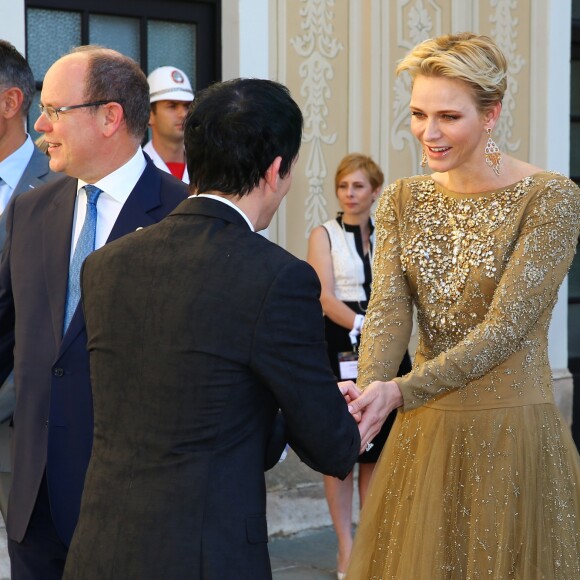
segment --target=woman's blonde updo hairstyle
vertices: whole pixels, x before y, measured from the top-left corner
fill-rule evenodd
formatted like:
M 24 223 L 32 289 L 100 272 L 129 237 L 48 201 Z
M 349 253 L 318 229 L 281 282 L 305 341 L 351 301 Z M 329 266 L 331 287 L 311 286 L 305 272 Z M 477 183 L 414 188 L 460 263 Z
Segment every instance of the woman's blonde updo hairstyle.
M 490 37 L 465 32 L 453 35 L 446 35 L 424 41 L 411 50 L 397 67 L 396 74 L 407 71 L 413 81 L 418 76 L 446 77 L 463 81 L 471 87 L 477 107 L 480 112 L 487 111 L 503 99 L 507 84 L 507 62 L 502 52 Z

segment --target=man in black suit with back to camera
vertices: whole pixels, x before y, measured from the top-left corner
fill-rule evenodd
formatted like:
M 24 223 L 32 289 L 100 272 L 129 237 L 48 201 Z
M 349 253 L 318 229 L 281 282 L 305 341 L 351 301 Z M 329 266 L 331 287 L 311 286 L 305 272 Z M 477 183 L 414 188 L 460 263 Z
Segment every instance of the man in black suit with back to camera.
M 51 183 L 23 193 L 12 200 L 6 211 L 6 242 L 0 265 L 0 381 L 14 368 L 16 403 L 13 419 L 13 478 L 8 504 L 7 533 L 13 580 L 60 580 L 70 541 L 77 521 L 84 479 L 91 452 L 93 436 L 93 412 L 85 324 L 79 300 L 81 262 L 91 250 L 134 230 L 156 223 L 187 197 L 184 184 L 157 168 L 145 156 L 140 147 L 149 119 L 148 83 L 137 62 L 115 51 L 98 47 L 80 47 L 55 62 L 46 73 L 41 94 L 41 113 L 34 127 L 46 136 L 51 169 L 66 174 Z
M 266 228 L 290 187 L 301 139 L 302 114 L 284 86 L 268 80 L 239 79 L 213 85 L 197 94 L 185 124 L 185 140 L 192 195 L 159 224 L 111 244 L 88 257 L 82 276 L 83 302 L 87 325 L 95 408 L 95 439 L 77 528 L 65 570 L 65 579 L 216 580 L 264 580 L 272 578 L 267 543 L 265 470 L 279 456 L 286 439 L 305 464 L 324 473 L 345 478 L 359 454 L 360 435 L 328 364 L 317 275 L 310 266 L 255 232 Z M 272 437 L 279 409 L 286 422 L 285 437 Z

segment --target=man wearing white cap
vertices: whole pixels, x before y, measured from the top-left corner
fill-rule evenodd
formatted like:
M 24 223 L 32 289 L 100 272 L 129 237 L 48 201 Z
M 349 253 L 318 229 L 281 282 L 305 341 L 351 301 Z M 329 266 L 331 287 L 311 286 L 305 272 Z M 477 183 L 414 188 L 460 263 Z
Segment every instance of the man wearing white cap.
M 157 167 L 173 175 L 188 184 L 189 178 L 185 161 L 184 138 L 183 124 L 190 104 L 193 99 L 193 91 L 189 80 L 182 70 L 170 66 L 163 66 L 152 71 L 148 77 L 150 92 L 151 111 L 149 124 L 153 138 L 145 145 L 144 150 L 151 158 Z

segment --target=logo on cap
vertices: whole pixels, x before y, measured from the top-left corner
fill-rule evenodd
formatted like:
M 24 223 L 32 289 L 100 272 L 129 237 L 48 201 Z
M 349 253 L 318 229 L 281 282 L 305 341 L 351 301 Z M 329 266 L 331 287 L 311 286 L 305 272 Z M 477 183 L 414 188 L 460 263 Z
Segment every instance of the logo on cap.
M 180 84 L 184 82 L 184 78 L 180 71 L 176 70 L 171 71 L 171 76 L 173 80 L 173 81 Z

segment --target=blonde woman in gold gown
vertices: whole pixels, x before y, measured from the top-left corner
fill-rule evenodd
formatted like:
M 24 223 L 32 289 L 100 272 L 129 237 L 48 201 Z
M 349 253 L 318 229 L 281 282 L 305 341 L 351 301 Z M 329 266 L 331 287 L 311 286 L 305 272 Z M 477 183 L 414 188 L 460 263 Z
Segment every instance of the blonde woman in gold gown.
M 371 299 L 363 328 L 358 384 L 365 391 L 350 405 L 353 413 L 362 410 L 363 449 L 392 408 L 400 407 L 395 424 L 375 470 L 358 529 L 347 576 L 348 580 L 519 579 L 580 579 L 580 460 L 569 430 L 555 404 L 547 343 L 548 327 L 559 288 L 571 264 L 580 231 L 580 189 L 566 177 L 533 166 L 500 152 L 491 137 L 499 118 L 506 85 L 507 61 L 491 39 L 467 33 L 428 40 L 414 48 L 398 66 L 397 73 L 409 73 L 412 80 L 411 125 L 432 175 L 401 179 L 387 187 L 379 202 L 376 218 L 376 248 Z M 418 311 L 419 341 L 412 371 L 401 378 L 394 378 L 411 333 L 413 304 Z

